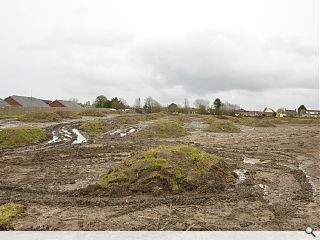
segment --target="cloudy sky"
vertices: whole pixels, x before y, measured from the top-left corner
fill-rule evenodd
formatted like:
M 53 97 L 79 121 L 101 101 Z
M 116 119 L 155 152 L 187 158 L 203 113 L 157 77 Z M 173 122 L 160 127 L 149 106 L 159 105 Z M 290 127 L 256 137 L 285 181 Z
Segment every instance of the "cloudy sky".
M 223 101 L 239 104 L 242 108 L 261 109 L 267 106 L 275 108 L 283 107 L 296 108 L 301 104 L 305 104 L 307 108 L 319 108 L 319 97 L 318 0 L 131 0 L 90 0 L 86 1 L 82 0 L 9 0 L 0 2 L 0 97 L 4 98 L 9 95 L 25 95 L 48 99 L 62 99 L 77 98 L 81 101 L 92 100 L 101 93 L 109 98 L 116 96 L 125 98 L 130 105 L 138 97 L 144 98 L 150 95 L 163 104 L 174 102 L 182 104 L 187 97 L 191 103 L 198 98 L 204 98 L 212 101 L 218 96 Z

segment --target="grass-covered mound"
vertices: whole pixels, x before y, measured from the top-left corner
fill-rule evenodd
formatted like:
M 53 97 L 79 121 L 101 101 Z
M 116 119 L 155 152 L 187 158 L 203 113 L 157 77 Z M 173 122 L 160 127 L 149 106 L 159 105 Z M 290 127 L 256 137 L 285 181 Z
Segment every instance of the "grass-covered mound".
M 167 113 L 163 112 L 158 112 L 160 113 L 154 113 L 137 115 L 129 116 L 121 116 L 114 120 L 114 123 L 118 125 L 131 124 L 137 124 L 140 122 L 154 120 L 167 116 Z
M 234 181 L 234 177 L 230 168 L 226 163 L 213 154 L 210 154 L 195 147 L 184 145 L 178 145 L 174 146 L 161 146 L 144 151 L 132 152 L 130 157 L 125 161 L 107 172 L 103 180 L 101 185 L 112 194 L 127 194 L 131 192 L 150 192 L 154 193 L 169 192 L 177 192 L 193 190 L 209 192 L 223 190 L 230 183 Z
M 134 124 L 138 124 L 138 123 L 143 121 L 147 121 L 147 119 L 146 115 L 135 115 L 133 116 L 126 116 L 122 117 L 122 116 L 117 118 L 117 119 L 114 120 L 114 123 L 118 125 L 124 125 L 129 124 L 127 125 Z
M 141 137 L 142 138 L 151 138 L 155 137 L 160 138 L 174 138 L 184 136 L 188 134 L 188 131 L 184 128 L 180 122 L 171 120 L 159 120 L 153 123 L 152 123 L 144 128 L 138 132 L 137 131 L 137 136 Z
M 205 131 L 212 132 L 222 133 L 223 132 L 232 133 L 236 133 L 240 132 L 240 128 L 234 124 L 234 123 L 229 120 L 224 120 L 218 119 L 216 120 L 211 122 L 207 128 L 205 128 Z
M 85 123 L 80 126 L 80 129 L 87 132 L 91 132 L 95 133 L 106 132 L 112 129 L 112 124 L 104 120 L 92 120 Z
M 23 206 L 21 204 L 7 203 L 8 204 L 0 205 L 0 224 L 8 224 L 12 218 L 13 218 L 19 213 L 23 210 Z
M 45 131 L 41 128 L 35 127 L 14 127 L 16 128 L 12 128 L 0 129 L 0 147 L 17 147 L 32 144 L 36 144 L 46 140 L 47 139 L 47 135 Z
M 61 121 L 62 119 L 62 117 L 58 114 L 54 112 L 42 111 L 35 111 L 33 112 L 29 112 L 24 114 L 18 118 L 19 121 L 36 122 L 54 122 Z

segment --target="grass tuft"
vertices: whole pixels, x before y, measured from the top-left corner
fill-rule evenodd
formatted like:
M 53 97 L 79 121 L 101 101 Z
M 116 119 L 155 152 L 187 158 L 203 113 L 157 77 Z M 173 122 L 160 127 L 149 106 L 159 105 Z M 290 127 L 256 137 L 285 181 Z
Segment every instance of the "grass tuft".
M 23 210 L 23 206 L 20 204 L 10 203 L 6 203 L 8 204 L 0 205 L 0 224 L 7 224 L 19 213 Z
M 37 127 L 14 127 L 16 128 L 12 128 L 0 129 L 0 147 L 16 147 L 33 144 L 37 144 L 47 139 L 47 135 L 45 131 L 41 128 Z

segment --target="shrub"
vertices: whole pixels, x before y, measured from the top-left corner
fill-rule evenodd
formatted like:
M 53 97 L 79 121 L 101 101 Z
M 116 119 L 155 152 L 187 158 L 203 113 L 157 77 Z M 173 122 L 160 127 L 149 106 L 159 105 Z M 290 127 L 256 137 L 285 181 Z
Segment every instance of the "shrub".
M 138 132 L 137 133 L 138 136 L 144 138 L 151 138 L 153 137 L 164 138 L 179 137 L 184 136 L 188 134 L 187 130 L 182 126 L 180 122 L 169 120 L 159 120 L 153 123 L 152 123 L 144 128 Z
M 0 129 L 0 147 L 15 147 L 27 145 L 32 144 L 37 144 L 47 139 L 47 135 L 45 131 L 41 128 L 35 127 L 15 127 L 17 128 L 12 128 Z
M 205 130 L 205 131 L 214 132 L 222 132 L 235 133 L 240 132 L 240 128 L 237 126 L 232 122 L 228 120 L 223 120 L 217 119 L 216 121 L 212 121 L 209 125 Z
M 6 203 L 8 204 L 0 205 L 0 224 L 5 224 L 9 223 L 12 218 L 13 218 L 19 213 L 23 210 L 23 206 L 20 204 L 10 203 Z
M 17 119 L 20 121 L 35 122 L 54 122 L 61 121 L 62 119 L 62 117 L 58 114 L 54 112 L 40 111 L 36 111 L 32 112 L 26 113 Z
M 174 146 L 161 146 L 144 151 L 132 152 L 130 157 L 125 161 L 107 172 L 102 181 L 101 186 L 112 193 L 117 193 L 128 194 L 128 192 L 156 192 L 161 191 L 172 192 L 176 192 L 194 190 L 215 191 L 224 189 L 228 183 L 234 181 L 234 177 L 228 165 L 216 156 L 203 151 L 195 147 L 184 145 L 178 145 Z
M 112 127 L 110 123 L 106 121 L 102 120 L 92 120 L 85 123 L 80 126 L 80 129 L 87 132 L 92 132 L 96 133 L 109 131 Z

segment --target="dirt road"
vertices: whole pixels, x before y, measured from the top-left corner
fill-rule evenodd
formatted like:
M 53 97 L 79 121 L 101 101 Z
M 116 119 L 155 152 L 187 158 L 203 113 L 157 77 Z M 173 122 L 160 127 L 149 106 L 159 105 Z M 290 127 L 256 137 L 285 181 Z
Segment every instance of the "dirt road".
M 43 143 L 37 146 L 0 150 L 0 204 L 8 202 L 18 202 L 25 205 L 25 211 L 12 221 L 12 227 L 17 230 L 194 230 L 302 230 L 308 224 L 320 229 L 319 215 L 320 209 L 320 190 L 319 125 L 284 124 L 273 128 L 258 128 L 241 126 L 241 133 L 209 133 L 201 130 L 207 125 L 201 123 L 199 119 L 193 118 L 191 122 L 184 124 L 192 134 L 176 139 L 168 139 L 142 140 L 130 134 L 124 136 L 119 134 L 106 134 L 90 135 L 82 133 L 88 142 L 81 144 L 72 144 L 77 137 L 71 130 L 79 128 L 79 122 L 75 121 L 54 125 L 46 126 L 49 132 L 65 130 L 72 134 L 70 138 L 54 144 Z M 204 193 L 190 192 L 181 194 L 157 196 L 142 194 L 119 197 L 110 197 L 98 186 L 106 170 L 115 163 L 124 160 L 132 150 L 144 149 L 161 144 L 174 144 L 178 143 L 194 145 L 219 156 L 234 166 L 239 177 L 236 185 L 221 193 Z M 142 128 L 146 123 L 129 126 L 137 129 Z

